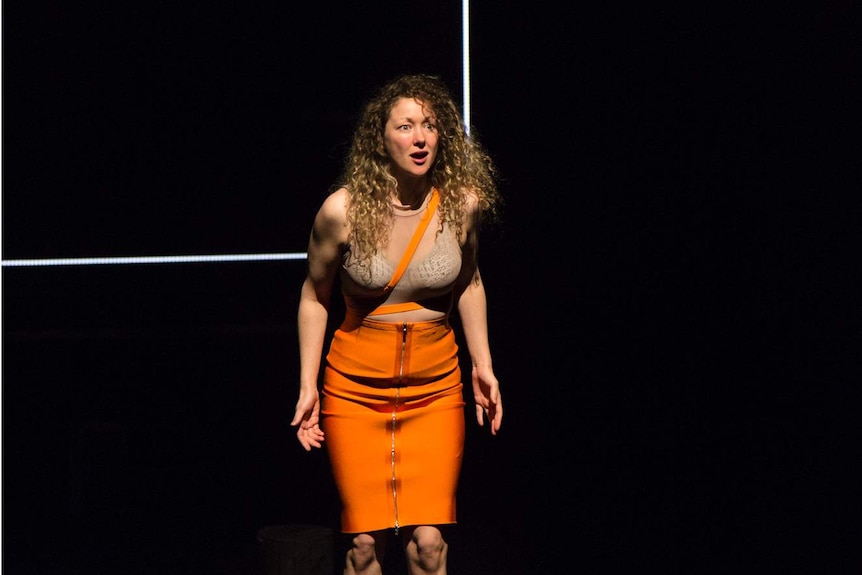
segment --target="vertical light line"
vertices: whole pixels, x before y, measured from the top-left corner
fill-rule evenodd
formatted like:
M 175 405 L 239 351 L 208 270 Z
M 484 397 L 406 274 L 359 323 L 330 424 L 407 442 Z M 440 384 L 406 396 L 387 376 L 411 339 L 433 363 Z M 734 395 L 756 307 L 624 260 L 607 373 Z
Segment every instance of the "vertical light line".
M 469 43 L 470 38 L 469 33 L 469 0 L 462 0 L 462 55 L 463 85 L 463 118 L 467 134 L 469 135 L 471 123 L 470 110 L 470 66 Z
M 294 259 L 303 259 L 308 256 L 304 253 L 273 253 L 269 254 L 243 254 L 156 256 L 129 257 L 81 258 L 64 258 L 0 260 L 0 266 L 5 267 L 62 266 L 76 265 L 178 263 L 186 263 L 275 260 Z M 469 0 L 462 0 L 462 72 L 463 94 L 463 117 L 466 133 L 470 134 L 471 120 L 470 75 L 470 27 Z

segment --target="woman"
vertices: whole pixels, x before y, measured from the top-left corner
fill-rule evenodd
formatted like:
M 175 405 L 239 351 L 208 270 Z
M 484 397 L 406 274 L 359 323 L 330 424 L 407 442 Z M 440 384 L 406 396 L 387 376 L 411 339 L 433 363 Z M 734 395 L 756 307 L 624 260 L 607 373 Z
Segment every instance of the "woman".
M 308 451 L 322 446 L 325 437 L 332 469 L 342 504 L 341 532 L 354 536 L 346 557 L 345 574 L 380 574 L 390 529 L 401 537 L 410 575 L 446 573 L 447 546 L 442 527 L 456 523 L 455 496 L 464 444 L 464 402 L 455 335 L 448 318 L 456 306 L 472 365 L 472 385 L 477 423 L 483 427 L 486 417 L 492 434 L 499 432 L 503 413 L 499 384 L 493 370 L 487 330 L 486 295 L 477 263 L 478 234 L 482 217 L 496 216 L 499 200 L 495 169 L 487 153 L 467 133 L 453 98 L 438 77 L 407 74 L 388 83 L 366 104 L 355 131 L 340 184 L 323 202 L 313 222 L 308 248 L 308 270 L 299 302 L 300 391 L 293 420 L 299 442 Z M 345 318 L 334 334 L 325 360 L 322 394 L 317 387 L 331 298 L 337 280 L 345 302 Z

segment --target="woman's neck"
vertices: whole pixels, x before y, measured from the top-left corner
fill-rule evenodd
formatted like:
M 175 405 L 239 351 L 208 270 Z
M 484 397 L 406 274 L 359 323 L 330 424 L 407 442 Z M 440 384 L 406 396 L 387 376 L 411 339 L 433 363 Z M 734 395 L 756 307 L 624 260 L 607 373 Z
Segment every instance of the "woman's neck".
M 400 183 L 397 188 L 392 194 L 392 200 L 394 204 L 415 209 L 420 208 L 432 190 L 432 186 L 426 182 L 422 181 L 406 186 Z

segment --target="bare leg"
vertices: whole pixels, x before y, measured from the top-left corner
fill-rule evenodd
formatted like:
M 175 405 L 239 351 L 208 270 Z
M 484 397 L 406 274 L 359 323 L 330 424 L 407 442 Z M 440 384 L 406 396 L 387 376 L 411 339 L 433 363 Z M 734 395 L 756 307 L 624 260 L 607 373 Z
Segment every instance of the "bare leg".
M 347 551 L 345 564 L 344 575 L 382 575 L 382 562 L 385 551 L 386 535 L 382 532 L 376 532 L 372 534 L 365 533 L 356 535 L 352 541 L 352 547 Z
M 405 548 L 409 575 L 447 575 L 447 563 L 448 545 L 444 539 L 440 530 L 432 526 L 421 526 L 414 529 L 406 543 Z

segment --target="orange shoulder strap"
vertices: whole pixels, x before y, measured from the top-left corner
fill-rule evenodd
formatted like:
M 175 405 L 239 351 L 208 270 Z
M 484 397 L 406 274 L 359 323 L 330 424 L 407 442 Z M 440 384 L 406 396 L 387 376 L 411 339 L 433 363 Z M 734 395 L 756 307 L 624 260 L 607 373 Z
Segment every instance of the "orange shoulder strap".
M 401 278 L 406 269 L 422 238 L 426 229 L 430 222 L 438 204 L 438 192 L 435 188 L 432 193 L 426 213 L 422 217 L 392 277 L 384 289 L 384 293 L 389 293 L 395 286 Z
M 371 312 L 366 315 L 371 316 L 380 315 L 382 314 L 397 313 L 415 310 L 424 308 L 423 306 L 416 302 L 405 302 L 401 303 L 380 305 Z

